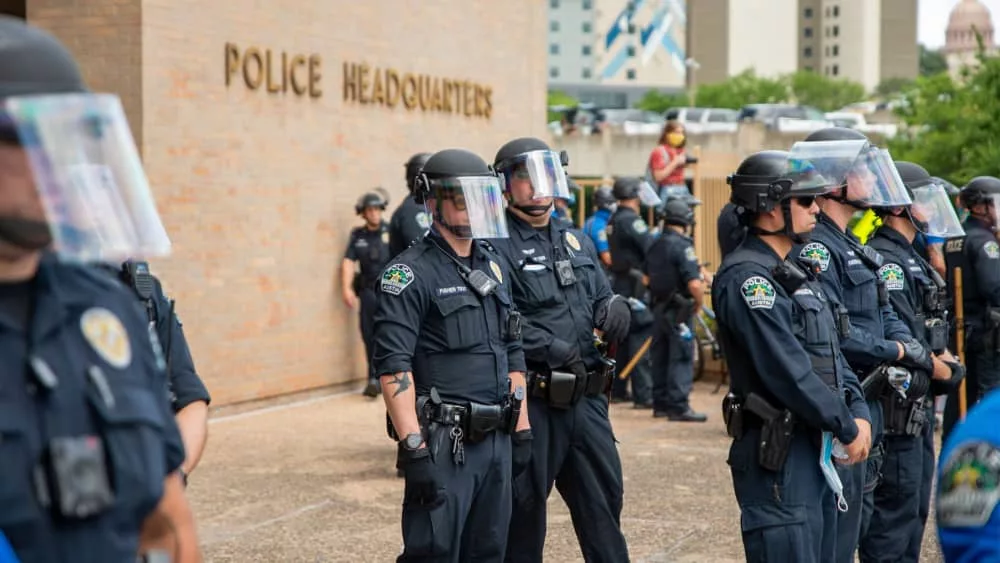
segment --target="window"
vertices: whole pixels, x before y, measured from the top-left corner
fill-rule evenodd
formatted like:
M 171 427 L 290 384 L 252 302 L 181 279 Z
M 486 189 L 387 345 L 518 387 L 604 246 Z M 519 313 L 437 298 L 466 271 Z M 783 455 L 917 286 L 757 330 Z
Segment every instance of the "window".
M 833 9 L 833 16 L 835 17 L 839 17 L 839 8 L 838 6 L 834 6 Z
M 592 31 L 592 24 L 589 22 L 583 22 L 582 27 L 582 32 L 585 33 L 591 33 Z
M 805 28 L 804 29 L 804 37 L 809 38 L 813 37 L 813 31 L 811 27 L 807 27 Z
M 834 76 L 838 76 L 839 74 L 839 66 L 835 64 L 832 68 L 832 75 Z
M 551 21 L 550 24 L 550 31 L 553 32 L 558 32 L 560 28 L 559 23 L 558 21 Z
M 636 78 L 636 71 L 633 69 L 628 69 L 626 72 L 626 78 L 629 80 L 635 80 Z
M 690 122 L 701 122 L 704 110 L 700 109 L 691 108 L 686 110 L 685 117 L 685 121 Z
M 811 19 L 813 15 L 813 9 L 808 7 L 804 9 L 804 18 L 807 19 Z
M 635 55 L 635 47 L 634 45 L 631 45 L 627 46 L 627 56 L 630 57 L 634 57 Z
M 592 9 L 592 0 L 583 0 L 582 5 L 582 9 L 584 10 L 588 10 Z
M 838 45 L 834 45 L 832 48 L 832 52 L 833 56 L 838 56 L 839 54 L 839 47 Z
M 804 58 L 808 58 L 812 57 L 812 48 L 810 47 L 805 47 L 803 53 Z
M 589 45 L 586 45 L 582 46 L 582 55 L 586 56 L 590 56 L 592 53 L 592 47 Z
M 549 53 L 552 55 L 558 55 L 560 51 L 559 46 L 558 44 L 550 44 Z
M 839 27 L 840 26 L 837 25 L 833 26 L 833 35 L 834 37 L 838 37 L 839 35 Z
M 581 74 L 583 79 L 591 79 L 592 77 L 592 73 L 591 69 L 587 68 L 584 68 Z
M 560 73 L 559 74 L 559 69 L 556 67 L 551 67 L 549 72 L 550 78 L 558 78 Z
M 550 8 L 554 9 L 558 9 L 559 7 L 559 0 L 550 0 Z

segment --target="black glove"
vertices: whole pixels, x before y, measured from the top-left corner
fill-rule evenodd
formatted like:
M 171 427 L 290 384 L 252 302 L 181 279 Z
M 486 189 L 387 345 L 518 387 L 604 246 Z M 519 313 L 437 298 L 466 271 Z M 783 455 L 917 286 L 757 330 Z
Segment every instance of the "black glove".
M 900 342 L 903 346 L 903 355 L 899 362 L 902 365 L 913 369 L 922 370 L 927 373 L 933 373 L 933 362 L 927 350 L 914 338 L 905 342 Z
M 531 429 L 527 429 L 516 432 L 512 435 L 512 477 L 516 478 L 527 468 L 531 460 L 532 454 L 532 445 L 533 437 Z
M 578 376 L 585 377 L 587 371 L 578 347 L 565 341 L 558 339 L 554 339 L 548 350 L 549 366 L 553 369 L 566 369 Z
M 402 469 L 404 473 L 405 483 L 404 502 L 410 503 L 431 509 L 436 507 L 444 502 L 444 497 L 441 493 L 441 487 L 436 477 L 434 463 L 431 458 L 429 448 L 425 447 L 415 450 L 409 450 L 401 446 L 398 448 L 397 463 L 397 468 Z
M 921 370 L 911 370 L 911 380 L 909 388 L 907 391 L 907 398 L 915 400 L 924 397 L 930 389 L 931 383 L 931 378 L 929 374 Z
M 631 317 L 631 310 L 626 299 L 618 295 L 614 295 L 603 304 L 595 313 L 594 323 L 596 328 L 603 331 L 604 335 L 603 340 L 610 343 L 620 342 L 626 338 L 629 332 Z

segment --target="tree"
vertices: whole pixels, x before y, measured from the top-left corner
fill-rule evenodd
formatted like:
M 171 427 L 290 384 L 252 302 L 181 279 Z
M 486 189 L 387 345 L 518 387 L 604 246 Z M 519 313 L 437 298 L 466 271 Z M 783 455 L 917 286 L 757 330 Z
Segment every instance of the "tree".
M 697 90 L 695 105 L 699 107 L 711 107 L 737 109 L 752 103 L 778 103 L 787 101 L 789 96 L 788 86 L 783 78 L 774 79 L 763 77 L 758 77 L 753 69 L 748 69 L 720 83 L 700 85 Z
M 906 127 L 903 133 L 890 141 L 889 146 L 894 158 L 919 163 L 933 174 L 947 179 L 957 185 L 962 185 L 973 177 L 981 175 L 1000 176 L 1000 107 L 1000 59 L 986 56 L 980 51 L 978 69 L 971 69 L 961 82 L 953 81 L 946 72 L 919 78 L 914 89 L 907 94 L 904 104 L 897 111 Z
M 919 44 L 919 67 L 921 76 L 932 76 L 947 71 L 947 62 L 943 54 L 940 50 L 935 50 L 929 49 L 922 44 Z
M 640 100 L 635 104 L 635 108 L 659 113 L 663 113 L 668 109 L 676 107 L 687 107 L 689 102 L 687 94 L 681 93 L 666 93 L 655 90 L 648 90 Z
M 887 78 L 881 81 L 877 86 L 874 92 L 875 95 L 883 98 L 898 95 L 914 87 L 914 81 L 910 79 L 898 77 L 893 78 Z
M 561 121 L 564 110 L 576 107 L 580 104 L 577 99 L 561 91 L 549 91 L 547 95 L 547 122 L 557 121 Z M 550 108 L 557 107 L 561 109 L 555 110 Z
M 865 89 L 861 84 L 848 80 L 828 77 L 811 71 L 799 71 L 789 76 L 788 81 L 789 87 L 794 98 L 799 104 L 813 106 L 824 111 L 833 111 L 855 102 L 863 101 L 865 97 Z

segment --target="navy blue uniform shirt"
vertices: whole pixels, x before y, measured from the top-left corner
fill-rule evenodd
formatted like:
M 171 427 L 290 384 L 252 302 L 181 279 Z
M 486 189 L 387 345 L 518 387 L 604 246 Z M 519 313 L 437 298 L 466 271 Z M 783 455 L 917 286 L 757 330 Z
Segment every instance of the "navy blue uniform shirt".
M 393 213 L 390 220 L 389 235 L 389 251 L 390 257 L 396 256 L 423 237 L 427 232 L 431 223 L 430 217 L 426 212 L 423 204 L 416 203 L 412 195 L 408 195 Z

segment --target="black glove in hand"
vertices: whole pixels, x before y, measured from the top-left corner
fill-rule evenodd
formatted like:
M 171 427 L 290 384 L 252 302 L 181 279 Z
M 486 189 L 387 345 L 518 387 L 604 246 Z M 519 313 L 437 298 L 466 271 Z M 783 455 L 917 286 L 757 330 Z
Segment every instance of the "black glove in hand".
M 595 313 L 594 325 L 605 334 L 603 340 L 610 343 L 622 341 L 628 335 L 631 318 L 631 310 L 626 299 L 618 295 L 614 295 L 603 304 Z
M 927 373 L 933 373 L 933 362 L 927 350 L 916 339 L 912 339 L 905 342 L 901 342 L 904 351 L 899 363 L 907 367 L 919 370 L 923 370 Z
M 521 474 L 527 468 L 530 463 L 532 455 L 532 446 L 533 436 L 530 428 L 516 432 L 512 436 L 512 477 L 515 478 Z
M 579 350 L 578 346 L 559 339 L 554 339 L 550 345 L 548 351 L 548 363 L 550 368 L 557 370 L 567 370 L 579 376 L 586 376 L 586 368 Z
M 433 461 L 430 456 L 430 450 L 426 447 L 416 450 L 410 450 L 400 447 L 398 451 L 397 468 L 403 469 L 405 482 L 404 502 L 425 507 L 429 509 L 435 508 L 444 502 L 444 497 L 441 493 Z

